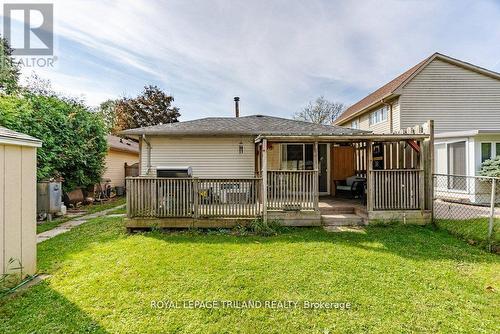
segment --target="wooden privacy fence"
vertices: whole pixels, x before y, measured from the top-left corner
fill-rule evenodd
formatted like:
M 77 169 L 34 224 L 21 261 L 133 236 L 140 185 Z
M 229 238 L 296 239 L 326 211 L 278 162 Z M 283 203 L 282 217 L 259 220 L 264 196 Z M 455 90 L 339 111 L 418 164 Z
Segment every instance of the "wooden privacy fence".
M 373 210 L 415 210 L 420 209 L 423 202 L 423 171 L 419 170 L 372 170 L 371 175 L 373 189 L 372 193 L 373 199 Z
M 127 213 L 129 218 L 138 217 L 173 218 L 194 217 L 255 217 L 261 212 L 259 197 L 261 184 L 261 180 L 257 178 L 241 179 L 213 179 L 179 178 L 130 177 L 126 179 L 127 185 Z
M 267 192 L 267 208 L 270 210 L 313 210 L 318 208 L 318 171 L 304 170 L 291 171 L 275 170 L 273 171 L 268 171 Z

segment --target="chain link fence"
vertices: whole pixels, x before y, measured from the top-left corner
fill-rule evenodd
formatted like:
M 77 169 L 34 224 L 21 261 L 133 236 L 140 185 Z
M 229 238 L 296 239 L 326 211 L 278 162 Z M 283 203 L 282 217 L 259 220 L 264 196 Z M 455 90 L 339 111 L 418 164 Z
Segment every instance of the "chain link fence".
M 500 221 L 500 178 L 496 178 L 475 176 L 465 176 L 442 174 L 434 174 L 434 221 L 437 226 L 465 239 L 469 243 L 487 247 L 489 250 L 497 252 L 500 250 L 500 233 L 499 229 Z

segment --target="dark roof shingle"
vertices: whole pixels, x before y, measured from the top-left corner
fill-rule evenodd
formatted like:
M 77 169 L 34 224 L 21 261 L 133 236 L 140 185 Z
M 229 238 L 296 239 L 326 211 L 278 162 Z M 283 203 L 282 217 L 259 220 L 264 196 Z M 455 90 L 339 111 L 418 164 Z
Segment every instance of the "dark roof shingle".
M 139 146 L 137 142 L 130 140 L 111 135 L 107 135 L 107 140 L 108 148 L 117 150 L 121 151 L 125 151 L 139 154 Z
M 343 135 L 366 133 L 366 131 L 357 130 L 333 125 L 325 125 L 270 116 L 258 115 L 238 117 L 214 117 L 161 125 L 125 130 L 120 133 L 124 135 L 169 135 L 173 136 L 178 135 L 201 136 L 205 135 L 209 136 L 226 135 L 247 135 L 251 136 L 266 135 L 280 135 L 284 136 L 291 135 Z

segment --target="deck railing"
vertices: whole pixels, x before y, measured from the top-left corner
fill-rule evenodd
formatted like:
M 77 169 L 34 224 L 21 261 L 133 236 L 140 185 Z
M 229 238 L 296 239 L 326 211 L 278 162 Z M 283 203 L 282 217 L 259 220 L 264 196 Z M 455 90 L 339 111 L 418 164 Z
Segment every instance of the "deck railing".
M 294 171 L 274 170 L 268 172 L 267 196 L 268 210 L 312 210 L 317 209 L 318 203 L 318 172 L 313 170 L 300 170 Z
M 370 172 L 372 177 L 373 210 L 414 210 L 421 209 L 423 190 L 423 186 L 421 183 L 423 175 L 423 171 L 419 170 L 374 170 Z
M 261 180 L 257 178 L 251 178 L 247 179 L 193 179 L 194 192 L 198 194 L 195 198 L 195 213 L 197 217 L 253 217 L 260 214 L 260 204 L 259 197 L 261 185 Z
M 186 217 L 253 217 L 259 215 L 261 210 L 259 196 L 260 196 L 261 180 L 257 178 L 241 179 L 210 179 L 186 178 L 128 177 L 127 181 L 127 213 L 130 218 L 137 217 L 153 217 L 160 218 L 175 217 L 179 218 Z
M 127 193 L 127 214 L 129 218 L 139 217 L 148 218 L 203 218 L 232 217 L 256 217 L 263 213 L 262 178 L 213 179 L 203 178 L 168 178 L 146 177 L 126 177 Z M 318 208 L 318 171 L 268 171 L 267 196 L 268 210 L 285 210 L 290 211 L 313 210 Z

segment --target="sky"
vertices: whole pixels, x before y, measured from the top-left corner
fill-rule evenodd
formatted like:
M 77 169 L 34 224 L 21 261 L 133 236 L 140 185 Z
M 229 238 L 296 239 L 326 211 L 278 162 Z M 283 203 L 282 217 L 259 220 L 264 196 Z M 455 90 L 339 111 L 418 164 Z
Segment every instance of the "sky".
M 93 1 L 62 0 L 54 2 L 54 34 L 56 62 L 53 67 L 22 68 L 23 81 L 33 73 L 51 81 L 53 89 L 64 94 L 85 99 L 89 105 L 95 106 L 107 99 L 137 96 L 145 84 L 153 84 L 173 95 L 181 113 L 181 121 L 204 117 L 234 115 L 234 96 L 240 96 L 240 111 L 242 115 L 261 114 L 290 117 L 320 95 L 332 101 L 352 104 L 436 51 L 500 73 L 500 1 L 434 1 L 412 0 L 390 1 L 340 1 L 310 0 L 306 1 L 238 0 L 141 1 L 137 0 Z

